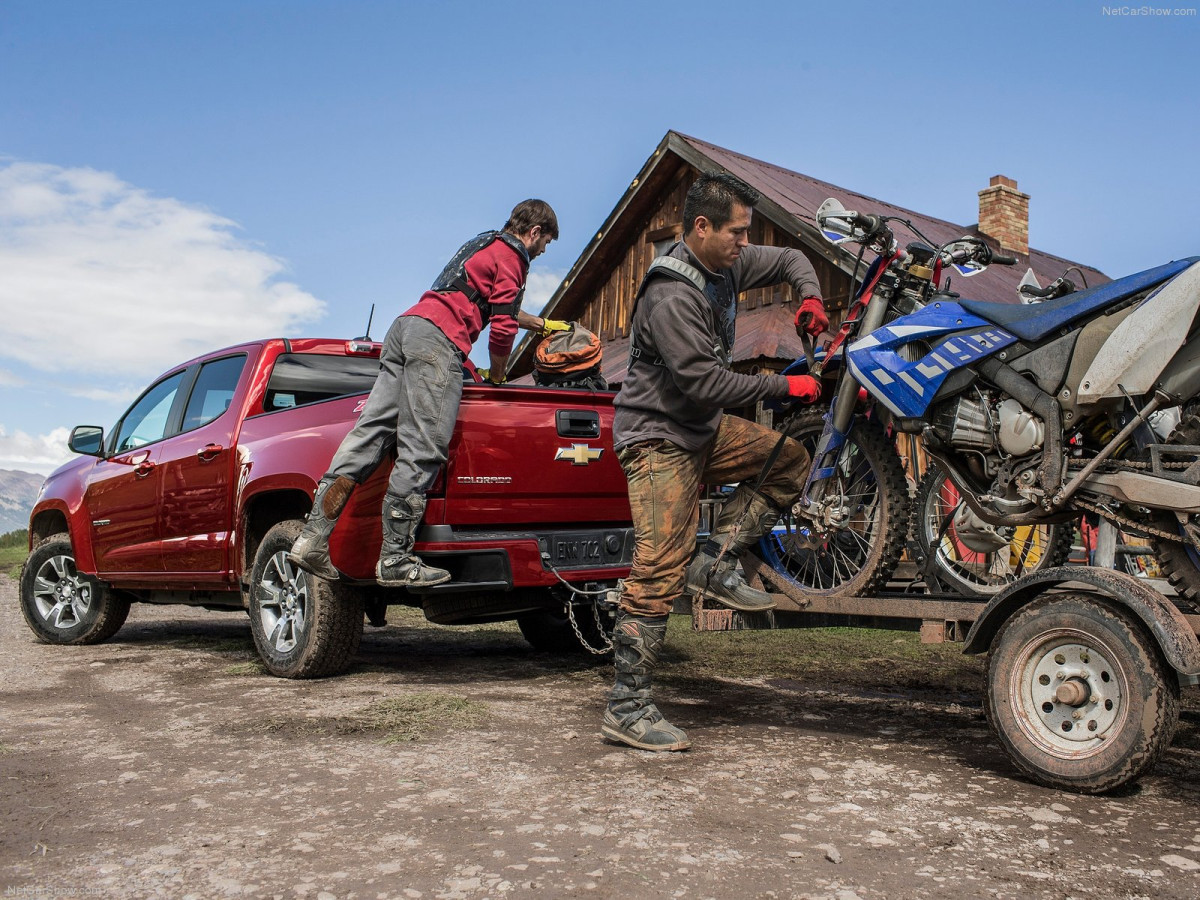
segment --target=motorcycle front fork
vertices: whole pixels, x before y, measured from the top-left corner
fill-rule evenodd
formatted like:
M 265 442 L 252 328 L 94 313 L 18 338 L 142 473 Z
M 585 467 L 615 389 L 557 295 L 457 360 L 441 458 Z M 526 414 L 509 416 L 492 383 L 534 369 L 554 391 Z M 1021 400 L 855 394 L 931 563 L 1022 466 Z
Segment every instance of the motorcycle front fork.
M 793 510 L 800 516 L 811 521 L 821 531 L 842 527 L 849 515 L 849 508 L 836 480 L 848 436 L 853 424 L 861 385 L 853 375 L 843 356 L 843 364 L 832 405 L 825 418 L 824 428 L 812 457 L 804 491 Z M 882 324 L 888 305 L 886 293 L 880 292 L 872 300 L 864 314 L 856 334 L 869 334 Z

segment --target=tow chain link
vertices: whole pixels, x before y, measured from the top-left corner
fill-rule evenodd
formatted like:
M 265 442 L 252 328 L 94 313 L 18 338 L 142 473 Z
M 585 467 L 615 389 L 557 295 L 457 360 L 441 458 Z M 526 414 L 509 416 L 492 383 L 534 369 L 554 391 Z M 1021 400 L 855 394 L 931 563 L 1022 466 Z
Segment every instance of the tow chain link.
M 601 601 L 593 598 L 606 597 L 612 592 L 608 588 L 591 591 L 579 588 L 566 580 L 550 562 L 547 554 L 543 554 L 543 561 L 559 582 L 565 586 L 571 595 L 564 600 L 565 611 L 570 625 L 581 647 L 593 655 L 605 655 L 613 650 L 613 644 L 601 620 L 600 609 Z M 573 599 L 576 597 L 592 598 L 590 603 L 597 632 L 602 642 L 600 648 L 593 647 L 584 636 L 575 616 Z
M 613 650 L 613 642 L 607 637 L 605 629 L 600 619 L 599 602 L 593 601 L 592 606 L 594 620 L 602 642 L 600 649 L 593 647 L 585 638 L 576 620 L 574 613 L 574 606 L 571 599 L 567 599 L 564 604 L 569 622 L 579 643 L 585 650 L 594 655 L 605 655 Z

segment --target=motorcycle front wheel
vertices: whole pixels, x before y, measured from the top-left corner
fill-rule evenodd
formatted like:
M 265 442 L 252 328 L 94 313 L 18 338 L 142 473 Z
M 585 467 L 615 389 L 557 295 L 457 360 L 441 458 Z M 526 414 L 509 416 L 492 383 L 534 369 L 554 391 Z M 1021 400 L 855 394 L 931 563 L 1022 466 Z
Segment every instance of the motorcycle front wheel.
M 912 532 L 923 556 L 930 561 L 931 573 L 941 587 L 966 597 L 983 599 L 995 595 L 1023 575 L 1065 564 L 1070 554 L 1074 533 L 1074 523 L 1029 525 L 1012 528 L 991 527 L 973 514 L 950 479 L 940 467 L 932 466 L 919 485 L 913 507 Z
M 777 578 L 811 596 L 842 597 L 871 594 L 886 585 L 903 552 L 909 516 L 907 480 L 893 443 L 874 422 L 859 418 L 850 434 L 824 496 L 837 496 L 848 514 L 842 526 L 822 531 L 801 515 L 799 503 L 785 513 L 772 531 L 761 539 L 756 551 Z M 778 430 L 798 440 L 812 456 L 823 430 L 825 407 L 807 407 L 784 419 Z

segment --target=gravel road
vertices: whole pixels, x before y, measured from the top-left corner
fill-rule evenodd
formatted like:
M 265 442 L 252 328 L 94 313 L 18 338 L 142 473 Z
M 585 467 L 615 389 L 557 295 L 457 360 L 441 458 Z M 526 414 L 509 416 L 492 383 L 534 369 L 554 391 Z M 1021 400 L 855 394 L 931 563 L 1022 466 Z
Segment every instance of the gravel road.
M 454 631 L 396 613 L 401 623 L 367 631 L 356 667 L 346 677 L 295 683 L 265 676 L 255 661 L 244 615 L 138 605 L 112 641 L 88 648 L 38 645 L 18 613 L 15 582 L 0 574 L 0 894 L 4 897 L 334 898 L 629 897 L 746 898 L 1189 898 L 1200 896 L 1200 702 L 1189 691 L 1175 745 L 1151 775 L 1119 796 L 1081 798 L 1022 781 L 1003 756 L 983 720 L 978 691 L 938 682 L 937 670 L 897 687 L 895 680 L 848 677 L 837 667 L 755 676 L 695 673 L 695 660 L 754 634 L 702 634 L 677 651 L 660 693 L 667 716 L 689 731 L 696 749 L 668 756 L 623 749 L 601 741 L 596 726 L 611 672 L 606 666 L 531 652 L 511 625 Z M 779 645 L 802 658 L 813 635 L 790 631 Z M 890 661 L 880 657 L 867 668 L 887 676 Z M 672 622 L 671 649 L 688 621 Z M 969 678 L 983 671 L 978 661 L 963 661 Z

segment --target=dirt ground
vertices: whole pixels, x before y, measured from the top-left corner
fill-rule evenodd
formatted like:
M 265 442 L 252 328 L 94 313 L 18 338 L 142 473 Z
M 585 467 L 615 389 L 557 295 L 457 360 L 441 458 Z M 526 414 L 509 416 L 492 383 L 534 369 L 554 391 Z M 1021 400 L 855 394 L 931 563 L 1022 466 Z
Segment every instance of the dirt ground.
M 532 652 L 512 625 L 445 629 L 393 607 L 387 628 L 368 629 L 354 670 L 343 678 L 291 683 L 261 673 L 243 614 L 136 605 L 127 625 L 109 643 L 80 648 L 38 645 L 20 618 L 14 581 L 0 574 L 0 893 L 3 897 L 338 898 L 620 897 L 779 898 L 1190 898 L 1200 896 L 1200 702 L 1190 689 L 1174 746 L 1150 777 L 1117 797 L 1080 797 L 1022 781 L 1003 756 L 985 723 L 980 706 L 981 660 L 962 658 L 956 645 L 923 648 L 912 635 L 884 632 L 689 633 L 687 619 L 673 620 L 660 696 L 667 717 L 689 731 L 695 748 L 686 754 L 650 754 L 604 743 L 596 727 L 611 674 L 606 665 Z

